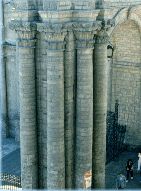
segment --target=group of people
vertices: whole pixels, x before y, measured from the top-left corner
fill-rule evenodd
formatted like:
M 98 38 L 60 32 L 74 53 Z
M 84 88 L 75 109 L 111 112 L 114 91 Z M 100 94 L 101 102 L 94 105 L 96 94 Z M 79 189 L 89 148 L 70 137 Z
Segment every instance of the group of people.
M 126 177 L 122 174 L 121 173 L 117 176 L 116 181 L 116 188 L 119 189 L 124 189 L 126 187 L 126 183 L 130 180 L 129 179 L 133 180 L 133 164 L 134 164 L 132 159 L 128 159 L 127 163 L 126 164 L 126 170 L 127 174 Z M 139 157 L 138 161 L 138 165 L 137 170 L 139 172 L 141 172 L 141 152 L 138 153 L 138 159 Z

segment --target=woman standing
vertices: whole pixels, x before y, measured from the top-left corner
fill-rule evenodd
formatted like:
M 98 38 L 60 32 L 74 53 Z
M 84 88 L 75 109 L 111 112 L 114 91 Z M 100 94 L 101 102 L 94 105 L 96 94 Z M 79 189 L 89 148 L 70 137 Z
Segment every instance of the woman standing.
M 141 169 L 141 152 L 139 152 L 138 155 L 139 159 L 138 160 L 138 166 L 137 170 L 140 171 Z

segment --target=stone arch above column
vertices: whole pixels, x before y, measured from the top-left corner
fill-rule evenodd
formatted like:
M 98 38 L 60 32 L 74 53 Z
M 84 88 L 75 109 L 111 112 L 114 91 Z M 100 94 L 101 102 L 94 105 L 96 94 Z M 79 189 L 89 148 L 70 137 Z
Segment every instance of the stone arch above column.
M 141 30 L 141 15 L 139 15 L 139 13 L 141 10 L 141 6 L 135 6 L 131 7 L 125 8 L 120 9 L 114 17 L 113 19 L 114 21 L 114 26 L 108 29 L 110 30 L 107 31 L 110 37 L 115 29 L 116 31 L 117 26 L 118 26 L 123 23 L 127 21 L 127 20 L 131 20 L 135 22 L 139 28 L 140 32 Z

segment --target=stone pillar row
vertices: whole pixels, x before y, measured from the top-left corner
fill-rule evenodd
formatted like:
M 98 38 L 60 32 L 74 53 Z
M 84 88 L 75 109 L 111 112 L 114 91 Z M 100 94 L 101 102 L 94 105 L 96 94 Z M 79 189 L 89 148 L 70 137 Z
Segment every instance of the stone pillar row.
M 46 124 L 46 153 L 40 154 L 46 159 L 41 159 L 42 163 L 46 163 L 45 175 L 40 178 L 41 172 L 38 174 L 38 166 L 41 160 L 37 156 L 40 147 L 36 145 L 44 142 L 38 140 L 37 131 L 44 131 L 45 126 L 40 123 L 39 129 L 36 124 L 40 117 L 37 117 L 36 109 L 41 107 L 41 101 L 38 101 L 38 108 L 36 107 L 36 78 L 35 69 L 38 64 L 35 60 L 36 32 L 35 26 L 28 23 L 26 26 L 16 26 L 15 29 L 19 35 L 17 41 L 17 58 L 19 62 L 20 100 L 20 130 L 22 181 L 22 185 L 24 189 L 30 188 L 45 188 L 39 180 L 42 177 L 46 182 L 45 186 L 49 189 L 80 188 L 87 187 L 85 180 L 85 176 L 89 173 L 93 172 L 93 187 L 98 188 L 103 188 L 105 183 L 105 165 L 106 143 L 106 122 L 107 100 L 107 75 L 106 71 L 107 51 L 107 38 L 106 33 L 99 33 L 94 44 L 94 34 L 95 30 L 91 27 L 86 26 L 81 28 L 76 26 L 74 30 L 68 31 L 59 27 L 51 28 L 44 24 L 37 24 L 37 30 L 45 36 L 42 40 L 46 49 L 46 58 L 42 59 L 40 68 L 46 65 L 46 81 L 46 93 L 40 95 L 40 100 L 46 95 L 46 112 L 44 121 Z M 40 77 L 37 82 L 41 82 Z M 42 115 L 41 110 L 38 114 Z

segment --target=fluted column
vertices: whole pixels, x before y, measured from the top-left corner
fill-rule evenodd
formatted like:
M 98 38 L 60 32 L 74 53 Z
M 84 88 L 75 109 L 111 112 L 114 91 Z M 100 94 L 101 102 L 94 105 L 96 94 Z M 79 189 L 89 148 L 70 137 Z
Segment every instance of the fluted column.
M 107 73 L 107 47 L 108 37 L 107 33 L 103 30 L 97 35 L 96 39 L 94 53 L 94 103 L 93 101 L 94 107 L 93 105 L 94 111 L 94 119 L 93 126 L 94 124 L 93 133 L 93 183 L 93 188 L 104 188 L 105 186 L 105 172 L 106 152 L 106 126 L 107 106 L 107 82 L 108 78 Z
M 65 156 L 64 133 L 64 39 L 65 35 L 63 32 L 57 33 L 58 32 L 54 32 L 50 33 L 46 33 L 47 42 L 48 46 L 47 55 L 47 188 L 50 189 L 64 189 L 65 187 Z
M 35 53 L 34 55 L 36 39 L 35 41 L 36 26 L 33 25 L 35 24 L 25 23 L 19 23 L 21 22 L 14 23 L 10 25 L 13 28 L 17 31 L 18 36 L 17 43 L 17 60 L 19 63 L 19 82 L 20 104 L 20 134 L 21 156 L 21 168 L 22 184 L 22 188 L 25 189 L 34 189 L 38 188 L 38 170 L 37 145 L 37 140 L 36 117 L 36 105 L 35 82 Z
M 66 37 L 66 41 L 65 60 L 65 64 L 64 71 L 65 71 L 64 75 L 65 79 L 64 78 L 65 85 L 64 89 L 65 89 L 64 95 L 65 99 L 64 104 L 65 102 L 65 180 L 66 188 L 72 189 L 74 185 L 73 186 L 74 168 L 74 140 L 75 120 L 75 81 L 76 61 L 75 63 L 76 60 L 75 39 L 74 35 L 72 31 L 69 31 Z
M 82 30 L 78 31 L 75 32 L 77 40 L 77 76 L 76 109 L 76 137 L 75 170 L 75 188 L 83 188 L 85 187 L 84 182 L 84 177 L 85 173 L 93 171 L 92 170 L 92 143 L 93 121 L 93 53 L 94 43 L 93 39 L 94 35 L 94 32 L 85 32 L 89 29 Z

